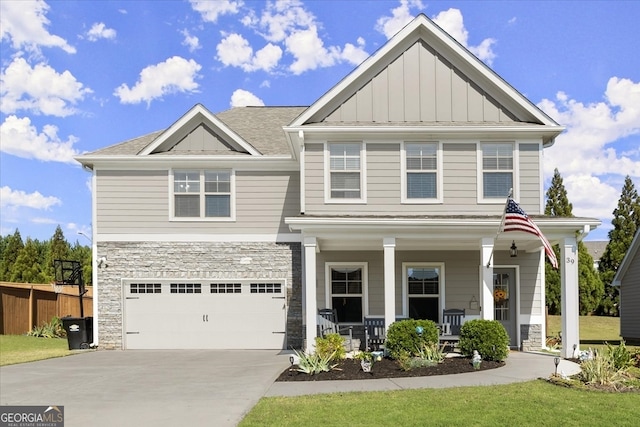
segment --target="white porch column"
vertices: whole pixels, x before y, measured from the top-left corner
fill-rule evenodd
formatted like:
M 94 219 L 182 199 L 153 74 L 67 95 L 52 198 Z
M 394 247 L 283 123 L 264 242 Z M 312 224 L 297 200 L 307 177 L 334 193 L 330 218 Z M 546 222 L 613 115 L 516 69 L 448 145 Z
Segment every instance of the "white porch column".
M 392 237 L 383 238 L 384 258 L 384 307 L 385 327 L 386 331 L 395 320 L 396 313 L 395 310 L 395 255 L 396 239 Z
M 317 312 L 316 289 L 317 278 L 316 271 L 316 259 L 317 239 L 314 237 L 304 237 L 304 269 L 305 273 L 304 280 L 305 299 L 304 297 L 306 329 L 305 335 L 306 341 L 305 352 L 310 353 L 313 349 L 315 342 L 315 338 L 317 334 Z
M 480 299 L 481 307 L 481 319 L 488 320 L 494 320 L 494 309 L 493 286 L 493 267 L 494 259 L 492 255 L 495 241 L 493 238 L 483 238 L 481 241 L 481 275 L 482 282 Z
M 568 237 L 561 240 L 559 261 L 561 272 L 561 291 L 562 349 L 561 356 L 567 358 L 574 358 L 580 349 L 579 334 L 579 298 L 578 275 L 578 259 L 577 242 L 575 237 Z

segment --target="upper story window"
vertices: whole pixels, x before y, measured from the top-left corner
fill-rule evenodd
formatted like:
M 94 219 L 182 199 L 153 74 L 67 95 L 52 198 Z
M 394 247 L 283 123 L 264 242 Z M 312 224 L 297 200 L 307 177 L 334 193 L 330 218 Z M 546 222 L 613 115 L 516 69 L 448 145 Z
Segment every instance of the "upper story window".
M 404 142 L 402 180 L 403 202 L 407 203 L 434 202 L 440 202 L 442 198 L 441 179 L 441 172 L 442 168 L 440 163 L 439 144 L 435 142 Z
M 232 218 L 232 189 L 233 173 L 228 170 L 174 170 L 173 175 L 173 218 L 194 218 L 227 219 Z
M 363 174 L 362 143 L 328 143 L 328 173 L 329 177 L 326 191 L 328 195 L 327 199 L 334 201 L 363 201 Z
M 482 199 L 499 199 L 503 201 L 508 195 L 510 189 L 514 188 L 514 146 L 510 143 L 481 143 L 482 161 Z

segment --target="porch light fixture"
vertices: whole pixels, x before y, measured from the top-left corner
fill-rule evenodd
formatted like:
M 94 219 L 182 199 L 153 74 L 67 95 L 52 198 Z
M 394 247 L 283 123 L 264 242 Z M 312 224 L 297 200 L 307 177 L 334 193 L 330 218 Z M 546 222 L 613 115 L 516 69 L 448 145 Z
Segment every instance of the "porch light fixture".
M 516 245 L 515 246 L 515 241 L 512 241 L 512 244 L 509 250 L 510 256 L 511 257 L 517 257 L 518 255 L 518 249 Z

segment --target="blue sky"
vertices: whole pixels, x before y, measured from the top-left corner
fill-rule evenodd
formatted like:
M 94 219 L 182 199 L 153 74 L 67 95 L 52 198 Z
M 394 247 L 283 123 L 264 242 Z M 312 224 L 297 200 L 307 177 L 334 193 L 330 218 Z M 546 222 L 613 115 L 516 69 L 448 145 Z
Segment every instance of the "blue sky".
M 237 105 L 310 105 L 418 13 L 429 16 L 567 130 L 544 155 L 544 170 L 547 186 L 555 168 L 560 171 L 576 216 L 601 218 L 603 224 L 586 240 L 605 240 L 626 174 L 640 191 L 640 36 L 637 19 L 640 14 L 640 2 L 632 1 L 481 1 L 239 1 L 27 1 L 1 0 L 0 5 L 0 209 L 0 234 L 6 235 L 18 228 L 23 237 L 49 239 L 59 223 L 68 239 L 87 243 L 77 232 L 91 235 L 91 207 L 90 176 L 72 157 L 167 127 L 198 102 L 215 113 Z

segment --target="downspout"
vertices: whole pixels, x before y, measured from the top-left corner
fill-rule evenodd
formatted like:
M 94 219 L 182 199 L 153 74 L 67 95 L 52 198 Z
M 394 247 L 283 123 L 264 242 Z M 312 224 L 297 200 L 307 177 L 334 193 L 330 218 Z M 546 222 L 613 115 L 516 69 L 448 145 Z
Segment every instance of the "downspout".
M 304 135 L 304 131 L 300 130 L 298 133 L 298 137 L 300 142 L 300 212 L 303 216 L 306 208 L 305 195 L 305 152 Z

